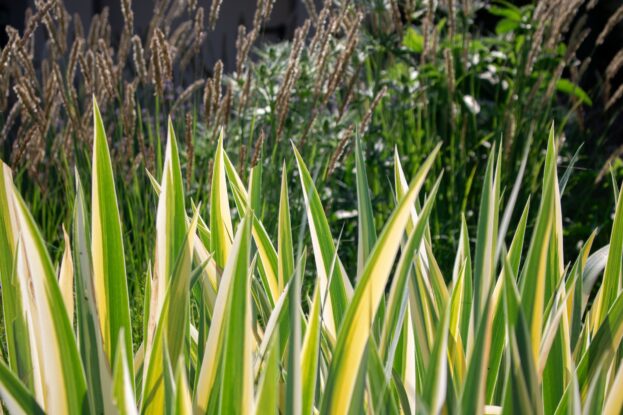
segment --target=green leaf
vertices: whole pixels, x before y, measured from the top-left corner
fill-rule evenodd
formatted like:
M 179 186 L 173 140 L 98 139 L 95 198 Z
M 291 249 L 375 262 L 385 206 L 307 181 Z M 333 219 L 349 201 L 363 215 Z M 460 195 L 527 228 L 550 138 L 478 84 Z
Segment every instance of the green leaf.
M 409 50 L 416 53 L 422 53 L 424 48 L 424 36 L 418 33 L 414 27 L 409 27 L 406 31 L 403 40 L 403 46 Z
M 15 271 L 17 265 L 15 261 L 17 250 L 17 230 L 14 226 L 15 219 L 12 175 L 8 166 L 0 161 L 0 282 L 2 298 L 2 308 L 8 355 L 9 366 L 18 377 L 28 388 L 32 389 L 34 385 L 33 370 L 33 364 L 31 360 L 31 347 L 24 306 L 22 300 L 20 283 Z
M 325 298 L 328 291 L 329 296 L 323 309 L 323 320 L 331 335 L 335 336 L 340 325 L 352 294 L 352 288 L 339 259 L 326 216 L 313 180 L 299 152 L 293 147 L 297 161 L 310 230 L 317 271 L 321 286 L 321 296 Z
M 37 402 L 35 398 L 21 382 L 13 372 L 8 368 L 4 362 L 0 360 L 0 395 L 6 408 L 13 414 L 23 414 L 44 415 L 45 413 Z
M 93 274 L 95 297 L 103 340 L 104 350 L 110 362 L 114 362 L 114 352 L 121 329 L 125 332 L 125 348 L 130 372 L 133 373 L 132 350 L 132 337 L 123 242 L 118 206 L 111 161 L 103 123 L 97 103 L 93 97 L 94 132 L 92 172 L 92 218 L 91 253 L 93 264 Z
M 363 153 L 359 136 L 360 135 L 356 135 L 355 142 L 356 178 L 358 217 L 358 244 L 357 267 L 357 275 L 360 275 L 364 268 L 365 263 L 372 250 L 377 238 L 368 183 Z
M 557 80 L 556 85 L 556 90 L 565 94 L 574 96 L 579 99 L 584 105 L 592 106 L 592 101 L 588 94 L 579 86 L 575 84 L 569 80 L 564 78 Z
M 90 409 L 92 413 L 112 413 L 112 376 L 104 349 L 95 299 L 94 282 L 92 276 L 92 266 L 91 255 L 89 247 L 90 231 L 83 188 L 77 170 L 75 174 L 76 186 L 76 196 L 74 205 L 73 224 L 73 255 L 76 260 L 74 272 L 76 296 L 76 322 L 78 337 L 78 346 L 85 374 Z
M 232 226 L 226 182 L 224 160 L 223 137 L 223 130 L 221 129 L 213 165 L 212 182 L 210 197 L 210 219 L 211 241 L 210 249 L 218 266 L 223 268 L 227 261 L 231 247 L 233 235 Z

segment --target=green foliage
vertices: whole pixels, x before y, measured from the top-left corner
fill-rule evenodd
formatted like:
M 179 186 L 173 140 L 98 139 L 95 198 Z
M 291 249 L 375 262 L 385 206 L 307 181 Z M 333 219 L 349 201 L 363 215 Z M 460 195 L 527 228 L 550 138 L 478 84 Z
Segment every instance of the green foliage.
M 609 251 L 592 249 L 593 235 L 571 267 L 565 266 L 556 145 L 552 128 L 545 157 L 541 200 L 533 229 L 526 230 L 528 210 L 524 210 L 507 253 L 503 234 L 499 252 L 496 247 L 501 225 L 497 219 L 504 197 L 498 186 L 504 167 L 502 153 L 492 150 L 483 185 L 474 266 L 465 224 L 448 285 L 436 261 L 430 218 L 443 180 L 439 176 L 425 199 L 422 192 L 441 149 L 437 145 L 408 184 L 397 155 L 394 168 L 397 205 L 376 236 L 362 148 L 356 145 L 358 205 L 370 211 L 357 222 L 364 240 L 358 249 L 358 271 L 349 278 L 339 254 L 350 241 L 337 243 L 329 228 L 322 200 L 301 155 L 294 149 L 306 212 L 305 219 L 316 264 L 307 268 L 307 249 L 294 249 L 286 168 L 282 173 L 276 248 L 255 212 L 257 167 L 250 169 L 247 191 L 220 144 L 214 166 L 211 202 L 219 205 L 205 222 L 196 206 L 187 211 L 176 137 L 170 125 L 161 180 L 153 185 L 157 195 L 155 250 L 144 260 L 155 265 L 148 273 L 145 334 L 136 353 L 128 354 L 127 325 L 117 323 L 127 297 L 125 279 L 119 279 L 125 258 L 123 249 L 116 250 L 118 262 L 112 262 L 100 239 L 109 235 L 120 241 L 117 200 L 106 199 L 108 222 L 98 210 L 98 191 L 93 192 L 91 224 L 87 220 L 88 207 L 78 179 L 72 237 L 66 237 L 65 255 L 56 272 L 38 228 L 11 180 L 11 171 L 3 164 L 0 192 L 0 221 L 7 229 L 2 252 L 14 265 L 1 270 L 3 298 L 17 299 L 8 310 L 26 318 L 28 324 L 13 326 L 12 336 L 30 347 L 8 349 L 8 361 L 0 361 L 0 396 L 5 407 L 15 413 L 60 413 L 90 411 L 109 413 L 311 413 L 384 412 L 391 413 L 477 413 L 506 412 L 561 413 L 566 410 L 617 413 L 622 409 L 617 390 L 623 380 L 619 353 L 623 338 L 623 292 L 621 282 L 623 195 L 618 195 Z M 92 178 L 96 189 L 112 182 L 112 170 L 102 168 L 109 150 L 104 133 L 96 129 Z M 595 276 L 603 278 L 592 303 L 584 300 L 584 288 Z M 205 223 L 220 226 L 231 221 L 235 234 L 214 232 Z M 313 292 L 301 287 L 304 271 L 313 278 Z M 593 273 L 587 264 L 597 261 L 604 264 Z M 228 197 L 236 199 L 238 208 L 230 211 Z M 191 312 L 200 309 L 209 319 Z M 118 283 L 122 289 L 104 289 Z M 531 243 L 524 248 L 524 233 Z M 114 349 L 106 342 L 116 338 Z M 33 371 L 22 370 L 25 361 Z M 303 233 L 298 244 L 307 244 Z

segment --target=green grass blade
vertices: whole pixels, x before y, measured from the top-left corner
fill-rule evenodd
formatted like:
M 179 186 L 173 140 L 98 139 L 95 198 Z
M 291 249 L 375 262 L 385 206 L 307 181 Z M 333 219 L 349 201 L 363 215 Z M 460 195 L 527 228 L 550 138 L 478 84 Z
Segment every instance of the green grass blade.
M 294 272 L 294 260 L 291 225 L 289 200 L 287 182 L 287 174 L 285 161 L 282 168 L 282 173 L 281 188 L 279 210 L 278 233 L 278 274 L 279 290 L 282 291 Z
M 364 158 L 359 135 L 357 134 L 355 138 L 356 183 L 357 192 L 358 220 L 358 244 L 357 267 L 357 275 L 360 275 L 363 270 L 368 257 L 373 248 L 377 238 L 367 177 Z
M 544 174 L 544 187 L 540 206 L 526 259 L 522 273 L 521 284 L 521 292 L 522 304 L 527 321 L 530 327 L 530 334 L 532 342 L 534 359 L 537 365 L 540 345 L 544 306 L 546 302 L 547 270 L 547 262 L 550 240 L 555 213 L 554 209 L 554 186 L 556 179 L 556 152 L 553 131 L 552 129 L 550 136 Z
M 76 196 L 74 205 L 73 224 L 73 254 L 75 261 L 76 322 L 78 338 L 78 345 L 85 373 L 90 408 L 92 413 L 112 413 L 111 401 L 112 397 L 112 377 L 104 350 L 102 337 L 95 299 L 95 293 L 93 284 L 91 255 L 89 247 L 90 231 L 83 188 L 78 174 L 76 171 Z
M 123 336 L 119 336 L 118 348 L 115 359 L 113 374 L 114 379 L 113 384 L 113 394 L 116 407 L 120 415 L 134 415 L 138 413 L 134 394 L 132 376 L 127 365 L 127 358 L 125 355 Z
M 320 311 L 321 307 L 320 288 L 317 282 L 313 296 L 312 305 L 310 309 L 309 318 L 301 350 L 301 376 L 304 380 L 302 388 L 302 414 L 313 414 L 316 387 L 320 352 Z
M 196 408 L 202 413 L 206 412 L 211 399 L 220 400 L 219 395 L 220 384 L 225 383 L 222 379 L 217 383 L 217 376 L 223 369 L 221 360 L 225 360 L 227 341 L 239 344 L 230 345 L 230 349 L 237 354 L 229 358 L 241 359 L 237 362 L 231 360 L 228 366 L 235 366 L 229 369 L 244 373 L 229 373 L 227 388 L 232 388 L 225 407 L 237 406 L 240 410 L 245 409 L 249 410 L 252 405 L 252 387 L 247 382 L 252 380 L 252 376 L 247 371 L 246 364 L 247 356 L 246 349 L 250 333 L 243 333 L 240 337 L 240 331 L 246 329 L 247 325 L 246 313 L 250 312 L 250 303 L 247 298 L 248 260 L 250 245 L 250 218 L 248 214 L 240 225 L 220 283 L 204 354 L 199 370 L 200 371 L 194 397 Z M 234 310 L 234 285 L 237 289 L 237 293 L 243 297 L 236 298 L 236 304 L 240 309 Z M 242 378 L 243 386 L 242 390 L 239 382 Z M 237 322 L 240 327 L 235 327 Z M 230 395 L 235 391 L 235 396 Z
M 233 236 L 233 230 L 231 219 L 227 189 L 225 171 L 223 141 L 223 131 L 221 128 L 216 152 L 214 158 L 210 199 L 210 219 L 211 241 L 210 249 L 218 266 L 223 268 L 227 261 L 231 247 Z
M 313 180 L 299 152 L 294 148 L 296 158 L 305 201 L 317 272 L 321 282 L 321 297 L 325 297 L 328 290 L 329 297 L 323 310 L 323 320 L 332 335 L 336 334 L 348 305 L 352 292 L 352 288 L 340 262 L 326 216 Z
M 621 271 L 623 251 L 623 193 L 619 193 L 610 240 L 608 257 L 603 277 L 603 283 L 600 292 L 600 297 L 597 302 L 599 307 L 597 320 L 600 324 L 606 314 L 614 302 L 621 289 Z
M 105 352 L 110 362 L 114 361 L 114 353 L 120 331 L 123 330 L 126 334 L 125 338 L 126 354 L 131 374 L 133 371 L 131 326 L 122 233 L 111 161 L 103 123 L 97 104 L 94 97 L 93 102 L 94 130 L 92 173 L 92 218 L 91 222 L 92 230 L 91 250 L 92 254 L 95 296 Z
M 20 196 L 15 192 L 15 212 L 21 241 L 18 252 L 18 274 L 22 284 L 26 284 L 32 293 L 32 298 L 28 310 L 33 320 L 34 337 L 41 361 L 41 380 L 46 389 L 45 411 L 57 413 L 79 413 L 87 404 L 86 387 L 83 370 L 73 331 L 51 261 L 40 233 L 31 215 Z

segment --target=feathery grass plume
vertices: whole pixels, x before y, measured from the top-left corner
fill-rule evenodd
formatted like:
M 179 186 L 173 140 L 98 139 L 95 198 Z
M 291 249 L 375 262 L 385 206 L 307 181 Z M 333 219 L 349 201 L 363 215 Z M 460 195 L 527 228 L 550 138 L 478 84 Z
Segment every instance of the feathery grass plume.
M 47 4 L 41 0 L 36 0 L 35 5 L 38 11 L 44 10 L 47 6 L 51 4 L 50 12 L 41 15 L 41 20 L 49 35 L 49 40 L 51 44 L 57 51 L 59 55 L 63 54 L 65 50 L 65 45 L 66 43 L 57 29 L 61 25 L 57 26 L 54 21 L 51 11 L 54 11 L 53 7 L 57 5 L 58 0 L 49 0 Z
M 345 153 L 347 147 L 353 135 L 354 131 L 352 126 L 343 132 L 342 136 L 328 164 L 326 178 L 330 177 L 336 169 L 338 163 Z
M 94 14 L 91 19 L 91 22 L 89 28 L 88 34 L 86 38 L 87 40 L 88 48 L 91 49 L 95 48 L 96 46 L 100 30 L 99 28 L 101 24 L 102 16 L 101 14 Z
M 124 20 L 124 29 L 131 35 L 134 30 L 134 16 L 132 8 L 132 0 L 121 0 L 121 9 Z
M 445 64 L 447 88 L 449 101 L 450 121 L 451 119 L 450 126 L 454 129 L 456 121 L 456 111 L 454 99 L 455 87 L 455 81 L 454 60 L 452 51 L 450 48 L 446 48 L 443 50 L 444 56 L 444 60 Z
M 74 37 L 76 38 L 80 38 L 84 39 L 85 35 L 84 26 L 81 18 L 79 13 L 75 12 L 73 16 L 74 28 Z
M 131 40 L 133 48 L 133 61 L 135 70 L 140 80 L 143 84 L 147 82 L 148 78 L 147 65 L 146 67 L 144 51 L 141 40 L 139 36 L 134 35 Z
M 623 5 L 621 5 L 610 17 L 606 23 L 606 24 L 602 30 L 599 34 L 595 44 L 598 46 L 604 42 L 606 38 L 611 32 L 623 19 Z
M 78 57 L 79 66 L 85 83 L 85 88 L 87 93 L 92 93 L 94 89 L 93 76 L 93 67 L 91 62 L 93 62 L 93 55 L 90 49 L 86 54 L 80 53 Z
M 57 6 L 55 10 L 56 15 L 56 19 L 59 24 L 59 34 L 60 40 L 63 45 L 63 52 L 67 51 L 68 46 L 67 41 L 69 33 L 69 24 L 71 20 L 71 16 L 64 6 L 63 1 L 57 0 Z
M 206 35 L 204 29 L 204 7 L 199 7 L 196 12 L 193 24 L 194 42 L 194 53 L 197 54 L 199 53 L 202 43 Z
M 212 112 L 212 97 L 214 94 L 213 79 L 207 79 L 205 83 L 203 96 L 204 114 L 204 122 L 207 128 L 210 124 Z
M 170 113 L 174 113 L 177 108 L 191 97 L 193 94 L 195 92 L 204 86 L 204 80 L 200 79 L 201 80 L 197 80 L 187 87 L 178 97 L 175 101 L 171 108 Z
M 71 126 L 76 130 L 79 128 L 79 123 L 76 105 L 78 102 L 73 100 L 70 90 L 74 86 L 68 87 L 66 86 L 60 68 L 55 61 L 52 66 L 52 69 L 55 80 L 55 84 L 60 92 L 62 103 L 65 108 L 68 115 Z
M 530 44 L 530 48 L 527 56 L 526 61 L 524 68 L 524 75 L 529 76 L 532 72 L 535 62 L 542 48 L 544 32 L 547 24 L 547 19 L 540 20 L 535 17 L 534 19 L 537 23 L 537 28 L 532 34 Z
M 308 14 L 311 19 L 314 23 L 318 21 L 318 15 L 314 2 L 311 0 L 303 0 L 303 3 Z
M 46 123 L 40 107 L 40 101 L 39 99 L 32 89 L 30 82 L 23 80 L 19 80 L 13 88 L 20 103 L 22 108 L 25 109 L 28 116 L 32 121 L 42 126 Z
M 14 125 L 17 118 L 21 109 L 21 103 L 19 100 L 14 103 L 5 120 L 2 129 L 0 133 L 0 146 L 5 143 L 9 133 Z
M 434 18 L 436 3 L 435 1 L 429 1 L 427 3 L 426 13 L 425 13 L 422 26 L 423 38 L 423 49 L 422 53 L 420 57 L 420 63 L 423 64 L 427 62 L 432 50 L 435 50 L 432 46 L 432 39 L 434 28 Z
M 227 126 L 231 110 L 231 105 L 233 90 L 233 80 L 231 80 L 227 86 L 226 92 L 219 106 L 219 110 L 220 114 L 217 115 L 217 117 L 221 126 Z
M 211 110 L 213 113 L 217 111 L 218 104 L 221 100 L 222 82 L 223 66 L 223 62 L 219 59 L 215 64 L 213 68 L 213 78 L 212 86 L 213 90 L 212 97 L 212 108 Z
M 613 107 L 613 106 L 617 101 L 623 97 L 623 85 L 620 85 L 614 93 L 608 100 L 605 106 L 605 109 L 608 110 Z
M 165 80 L 173 80 L 173 67 L 171 59 L 171 53 L 169 45 L 163 33 L 158 27 L 155 32 L 155 35 L 158 40 L 158 46 L 157 50 L 158 58 L 161 62 L 160 65 Z
M 308 18 L 304 24 L 295 31 L 288 62 L 282 82 L 278 91 L 275 106 L 278 120 L 277 125 L 276 141 L 279 141 L 282 133 L 288 111 L 291 94 L 299 75 L 299 64 L 302 50 L 305 38 L 309 30 L 311 22 Z
M 330 15 L 330 5 L 331 4 L 327 5 L 325 0 L 325 4 L 321 10 L 319 13 L 318 18 L 314 23 L 314 35 L 309 43 L 309 54 L 316 54 L 316 49 L 320 43 L 320 39 L 324 36 L 328 28 L 327 20 Z
M 33 62 L 32 56 L 29 55 L 25 47 L 22 46 L 18 43 L 14 49 L 13 54 L 17 63 L 18 63 L 21 69 L 25 72 L 27 76 L 25 78 L 30 84 L 33 88 L 37 88 L 38 80 L 36 72 L 34 67 Z M 44 60 L 41 65 L 42 76 L 45 77 L 47 68 L 47 60 Z
M 8 38 L 7 43 L 0 54 L 0 78 L 5 78 L 8 74 L 7 68 L 10 60 L 11 55 L 13 54 L 19 39 L 19 34 L 17 30 L 11 26 L 7 26 L 6 31 Z
M 236 42 L 236 73 L 239 77 L 242 74 L 248 58 L 251 49 L 262 27 L 253 27 L 251 31 L 247 35 L 246 28 L 242 25 L 240 25 Z
M 78 58 L 82 51 L 84 44 L 84 39 L 77 37 L 74 40 L 69 57 L 66 72 L 66 79 L 69 84 L 73 84 L 75 76 L 76 68 L 78 64 Z
M 186 156 L 187 163 L 186 170 L 186 192 L 190 194 L 190 187 L 193 182 L 193 168 L 194 154 L 193 131 L 193 122 L 191 113 L 187 113 L 185 117 L 185 134 Z
M 255 167 L 260 161 L 260 160 L 262 149 L 263 144 L 265 140 L 265 133 L 263 129 L 260 132 L 259 136 L 255 143 L 250 165 L 251 168 Z
M 126 82 L 124 96 L 122 120 L 123 125 L 124 135 L 129 138 L 133 138 L 135 134 L 136 126 L 136 120 L 137 116 L 136 111 L 136 103 L 135 99 L 136 87 L 136 81 L 132 82 Z M 130 153 L 134 153 L 133 151 Z
M 110 98 L 116 97 L 116 93 L 114 77 L 113 71 L 114 71 L 105 51 L 101 50 L 96 55 L 96 63 L 98 79 L 99 83 L 105 88 L 107 93 Z
M 162 67 L 162 63 L 160 57 L 160 41 L 159 36 L 154 36 L 151 38 L 150 51 L 150 70 L 152 83 L 154 86 L 156 96 L 162 97 L 164 92 L 164 76 L 163 71 L 166 70 Z M 158 31 L 160 29 L 155 29 Z
M 323 101 L 325 104 L 333 94 L 338 86 L 354 52 L 358 41 L 358 33 L 361 22 L 363 20 L 363 16 L 361 13 L 357 13 L 353 21 L 350 25 L 346 40 L 346 45 L 343 51 L 338 58 L 333 71 L 329 78 L 327 89 Z
M 222 3 L 222 0 L 212 0 L 208 21 L 208 25 L 211 30 L 214 30 L 219 15 L 221 3 Z
M 46 17 L 50 12 L 52 8 L 58 0 L 49 0 L 47 3 L 43 4 L 39 2 L 40 7 L 37 7 L 37 12 L 28 19 L 25 28 L 24 32 L 19 43 L 19 47 L 25 47 L 27 42 L 31 39 L 32 35 L 44 17 Z

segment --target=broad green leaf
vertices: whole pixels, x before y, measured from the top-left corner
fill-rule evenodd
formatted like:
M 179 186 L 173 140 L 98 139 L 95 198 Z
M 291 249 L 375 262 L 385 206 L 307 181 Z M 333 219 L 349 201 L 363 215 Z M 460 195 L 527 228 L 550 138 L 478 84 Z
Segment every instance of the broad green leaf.
M 114 353 L 120 331 L 125 331 L 125 348 L 130 372 L 133 373 L 132 350 L 132 336 L 122 233 L 111 161 L 103 123 L 97 103 L 93 97 L 94 134 L 92 170 L 92 218 L 91 251 L 95 297 L 102 335 L 104 350 L 110 362 L 114 361 Z

